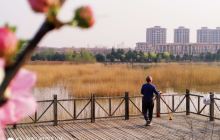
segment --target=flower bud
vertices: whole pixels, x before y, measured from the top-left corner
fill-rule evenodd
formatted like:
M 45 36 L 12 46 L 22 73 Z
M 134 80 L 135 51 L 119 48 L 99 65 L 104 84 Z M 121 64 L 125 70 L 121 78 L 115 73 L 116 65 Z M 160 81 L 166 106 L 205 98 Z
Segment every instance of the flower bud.
M 17 47 L 18 41 L 16 35 L 9 29 L 5 27 L 1 28 L 0 29 L 0 57 L 5 59 L 6 63 L 10 62 L 10 61 L 16 52 L 17 51 Z
M 75 11 L 75 14 L 74 21 L 78 24 L 76 25 L 82 28 L 88 28 L 93 26 L 95 22 L 95 21 L 92 9 L 88 6 L 84 6 L 79 8 Z
M 59 5 L 59 0 L 28 0 L 30 4 L 32 9 L 36 12 L 43 13 L 47 13 L 51 7 L 54 7 Z

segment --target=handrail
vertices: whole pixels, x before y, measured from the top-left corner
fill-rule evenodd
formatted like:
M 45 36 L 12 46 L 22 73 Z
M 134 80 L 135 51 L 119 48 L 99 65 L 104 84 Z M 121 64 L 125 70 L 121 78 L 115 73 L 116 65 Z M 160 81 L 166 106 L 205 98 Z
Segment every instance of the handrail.
M 94 95 L 90 97 L 78 97 L 80 98 L 75 97 L 68 99 L 57 99 L 57 96 L 55 95 L 53 100 L 41 100 L 37 101 L 38 104 L 49 103 L 46 107 L 47 108 L 40 111 L 42 112 L 36 112 L 34 117 L 29 116 L 32 121 L 31 123 L 41 123 L 46 121 L 40 119 L 48 112 L 49 108 L 53 108 L 53 112 L 49 112 L 54 114 L 54 119 L 46 122 L 53 122 L 56 126 L 59 121 L 78 120 L 89 119 L 88 116 L 83 117 L 79 117 L 84 111 L 87 115 L 91 113 L 91 122 L 95 122 L 95 119 L 104 118 L 125 117 L 126 120 L 129 119 L 129 116 L 134 116 L 141 115 L 142 111 L 140 104 L 138 105 L 136 102 L 140 103 L 142 95 L 128 96 L 128 92 L 126 92 L 125 96 L 115 96 L 99 97 Z M 160 102 L 164 103 L 167 108 L 173 113 L 182 113 L 186 112 L 186 115 L 189 115 L 191 113 L 199 115 L 204 116 L 210 117 L 210 120 L 219 119 L 220 118 L 214 117 L 214 107 L 217 107 L 220 113 L 220 108 L 215 101 L 220 99 L 220 98 L 214 98 L 214 94 L 210 94 L 211 101 L 212 106 L 210 106 L 209 110 L 210 114 L 206 115 L 207 114 L 202 113 L 207 106 L 207 104 L 201 107 L 200 100 L 204 96 L 200 95 L 193 94 L 188 91 L 186 94 L 161 94 L 159 99 L 156 100 L 157 104 L 156 105 L 157 115 L 159 118 L 160 114 L 167 114 L 169 113 L 160 112 L 161 103 Z M 57 119 L 59 118 L 60 110 L 67 113 L 70 118 L 66 119 Z M 95 106 L 96 106 L 103 111 L 105 116 L 96 116 Z M 67 103 L 65 102 L 70 102 L 74 108 L 70 110 L 62 103 Z M 185 110 L 181 110 L 177 111 L 180 106 L 186 100 L 186 106 Z M 129 113 L 129 107 L 137 110 L 139 114 Z M 180 98 L 178 102 L 174 102 L 176 96 L 182 97 L 184 98 Z M 197 104 L 194 100 L 192 100 L 191 96 L 198 98 Z M 91 107 L 90 112 L 85 112 L 87 107 Z M 163 99 L 171 97 L 170 99 L 171 103 Z M 81 109 L 77 110 L 80 103 Z M 80 101 L 84 101 L 83 106 Z M 122 107 L 123 111 L 118 109 Z M 194 109 L 195 111 L 190 110 L 190 108 Z M 23 122 L 19 124 L 24 124 Z M 103 102 L 101 101 L 103 98 Z M 121 111 L 117 113 L 117 111 Z M 114 110 L 113 108 L 114 105 Z M 24 123 L 27 124 L 29 123 Z
M 192 93 L 188 94 L 191 96 L 203 97 L 205 96 L 194 94 L 190 94 Z

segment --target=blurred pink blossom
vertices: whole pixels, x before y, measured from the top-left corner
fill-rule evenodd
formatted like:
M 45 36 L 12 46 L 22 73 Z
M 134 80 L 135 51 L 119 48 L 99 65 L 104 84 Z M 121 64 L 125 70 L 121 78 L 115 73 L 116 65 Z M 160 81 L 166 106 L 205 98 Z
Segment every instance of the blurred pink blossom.
M 35 12 L 46 13 L 48 12 L 50 7 L 55 6 L 59 4 L 59 0 L 28 0 L 31 6 L 31 7 Z
M 1 140 L 3 139 L 2 134 L 3 136 L 1 128 L 3 128 L 8 124 L 13 124 L 17 122 L 23 118 L 33 114 L 36 110 L 37 105 L 35 100 L 31 93 L 32 89 L 35 84 L 36 80 L 36 76 L 35 74 L 24 69 L 21 69 L 12 81 L 6 91 L 6 96 L 8 99 L 8 100 L 4 105 L 0 107 L 0 133 L 0 138 Z M 4 68 L 2 67 L 1 67 L 2 69 Z
M 13 32 L 9 29 L 7 27 L 4 27 L 0 28 L 0 56 L 1 58 L 5 58 L 7 62 L 7 60 L 12 58 L 10 57 L 16 52 L 17 48 L 17 42 L 18 42 L 17 38 Z
M 83 6 L 81 7 L 76 10 L 74 19 L 77 23 L 78 26 L 82 28 L 88 28 L 93 26 L 95 22 L 95 21 L 94 17 L 93 12 L 90 6 Z

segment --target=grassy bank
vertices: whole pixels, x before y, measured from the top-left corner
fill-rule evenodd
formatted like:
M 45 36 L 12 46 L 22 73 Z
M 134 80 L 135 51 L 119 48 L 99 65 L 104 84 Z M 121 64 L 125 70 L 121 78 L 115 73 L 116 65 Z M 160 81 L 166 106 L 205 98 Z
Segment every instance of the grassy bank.
M 127 91 L 128 91 L 132 94 L 139 94 L 141 85 L 145 82 L 146 75 L 152 75 L 154 80 L 153 83 L 157 85 L 158 89 L 164 91 L 168 88 L 172 88 L 176 91 L 184 92 L 185 88 L 193 89 L 197 91 L 206 92 L 211 91 L 220 92 L 220 66 L 216 63 L 196 63 L 198 64 L 184 63 L 180 64 L 174 63 L 163 63 L 161 64 L 150 64 L 143 66 L 137 66 L 133 67 L 130 65 L 114 64 L 116 65 L 91 64 L 57 64 L 47 65 L 43 64 L 27 65 L 27 68 L 36 72 L 38 77 L 37 87 L 62 86 L 66 88 L 75 96 L 87 96 L 91 93 L 95 93 L 99 95 L 105 96 L 120 95 Z

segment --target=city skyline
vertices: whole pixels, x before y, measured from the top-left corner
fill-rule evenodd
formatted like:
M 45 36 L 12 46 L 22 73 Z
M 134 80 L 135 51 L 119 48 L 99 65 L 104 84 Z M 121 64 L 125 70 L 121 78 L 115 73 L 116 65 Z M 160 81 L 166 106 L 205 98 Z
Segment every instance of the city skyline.
M 168 29 L 165 27 L 159 26 L 157 25 L 152 27 L 146 28 L 146 40 L 145 42 L 154 46 L 155 45 L 159 44 L 174 43 L 186 44 L 188 43 L 220 43 L 220 27 L 211 28 L 203 26 L 198 29 L 196 29 L 196 34 L 194 37 L 197 39 L 193 42 L 190 39 L 191 33 L 191 29 L 184 26 L 179 26 L 173 29 L 173 34 L 172 32 L 173 38 L 174 39 L 170 42 L 167 41 L 167 37 L 170 35 L 166 33 Z M 140 42 L 142 41 L 138 41 L 136 42 Z
M 167 28 L 167 43 L 172 42 L 174 37 L 173 33 L 173 29 L 180 26 L 184 26 L 191 29 L 190 42 L 196 42 L 196 30 L 203 26 L 206 26 L 210 28 L 214 28 L 220 26 L 220 20 L 217 20 L 219 16 L 220 11 L 219 7 L 220 1 L 216 0 L 166 0 L 168 1 L 160 0 L 141 0 L 137 1 L 127 0 L 123 0 L 119 1 L 115 0 L 108 1 L 96 0 L 91 1 L 87 0 L 75 1 L 67 0 L 64 10 L 61 12 L 60 17 L 63 20 L 68 20 L 72 14 L 72 9 L 74 9 L 80 5 L 87 4 L 93 7 L 97 22 L 93 28 L 87 31 L 65 27 L 56 31 L 54 31 L 46 36 L 40 44 L 41 46 L 62 47 L 70 47 L 74 46 L 79 47 L 95 46 L 95 45 L 112 47 L 118 44 L 125 47 L 135 47 L 135 43 L 138 41 L 145 41 L 146 28 L 156 25 L 160 25 Z M 18 36 L 21 38 L 26 38 L 28 39 L 32 37 L 44 19 L 44 16 L 32 12 L 26 0 L 21 0 L 17 1 L 11 0 L 1 0 L 0 4 L 2 7 L 0 10 L 0 25 L 3 25 L 7 22 L 18 27 Z

